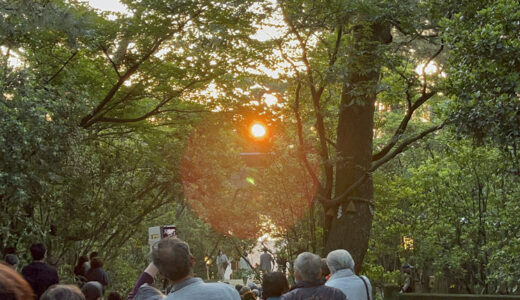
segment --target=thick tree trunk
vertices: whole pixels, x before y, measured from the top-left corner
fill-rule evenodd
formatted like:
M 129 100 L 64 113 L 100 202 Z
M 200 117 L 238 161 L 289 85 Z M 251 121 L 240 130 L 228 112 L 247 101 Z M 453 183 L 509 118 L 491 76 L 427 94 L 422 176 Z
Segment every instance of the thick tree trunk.
M 348 88 L 344 88 L 337 132 L 337 146 L 340 157 L 336 170 L 335 195 L 339 195 L 362 176 L 370 168 L 372 160 L 374 97 L 368 97 L 360 104 L 348 105 L 354 100 L 349 94 Z M 326 252 L 341 248 L 349 251 L 356 262 L 356 266 L 360 267 L 368 247 L 368 240 L 372 224 L 373 210 L 367 202 L 354 201 L 355 211 L 347 211 L 348 204 L 341 204 L 341 212 L 332 217 L 328 238 L 325 248 Z M 373 200 L 373 184 L 371 179 L 369 178 L 351 193 L 350 197 L 369 200 Z
M 351 54 L 350 60 L 354 62 L 349 68 L 349 74 L 343 87 L 337 131 L 337 153 L 339 159 L 336 166 L 335 186 L 334 191 L 336 196 L 340 195 L 370 169 L 372 161 L 374 105 L 376 98 L 376 88 L 379 76 L 379 69 L 376 51 L 379 43 L 389 43 L 391 39 L 389 28 L 378 24 L 371 25 L 372 35 L 367 37 L 366 32 L 360 29 L 355 41 L 356 54 Z M 330 226 L 325 247 L 325 253 L 337 249 L 345 249 L 350 252 L 356 263 L 356 272 L 360 269 L 367 250 L 373 217 L 373 206 L 366 201 L 373 201 L 373 181 L 369 178 L 349 194 L 349 198 L 352 203 L 343 203 L 340 208 L 342 213 L 336 213 L 329 221 Z M 360 62 L 369 63 L 362 66 Z

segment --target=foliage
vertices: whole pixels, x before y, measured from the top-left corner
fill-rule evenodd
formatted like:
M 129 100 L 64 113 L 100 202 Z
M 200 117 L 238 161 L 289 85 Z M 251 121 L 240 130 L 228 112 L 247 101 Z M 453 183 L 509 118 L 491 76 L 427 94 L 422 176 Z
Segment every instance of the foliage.
M 517 141 L 520 135 L 519 129 L 520 119 L 519 90 L 520 76 L 520 62 L 518 55 L 520 48 L 520 7 L 518 1 L 501 0 L 480 2 L 464 1 L 460 4 L 460 10 L 450 19 L 443 22 L 445 40 L 450 49 L 449 90 L 454 99 L 450 108 L 452 118 L 457 125 L 457 131 L 461 134 L 468 134 L 480 141 L 487 141 L 506 145 Z

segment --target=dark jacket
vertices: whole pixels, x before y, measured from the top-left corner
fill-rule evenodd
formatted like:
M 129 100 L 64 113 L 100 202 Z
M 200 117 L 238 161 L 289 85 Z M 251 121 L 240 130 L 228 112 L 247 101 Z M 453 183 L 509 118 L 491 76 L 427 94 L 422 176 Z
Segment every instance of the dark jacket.
M 106 272 L 101 268 L 91 268 L 87 273 L 85 277 L 86 277 L 88 281 L 96 281 L 102 284 L 104 287 L 108 285 L 109 281 L 109 278 Z
M 22 269 L 22 274 L 25 279 L 31 286 L 36 296 L 36 299 L 39 299 L 42 294 L 52 285 L 59 283 L 58 275 L 55 269 L 49 265 L 45 263 L 37 261 L 36 260 Z
M 281 300 L 349 300 L 341 290 L 323 285 L 319 282 L 301 282 L 294 285 L 288 293 L 282 295 Z

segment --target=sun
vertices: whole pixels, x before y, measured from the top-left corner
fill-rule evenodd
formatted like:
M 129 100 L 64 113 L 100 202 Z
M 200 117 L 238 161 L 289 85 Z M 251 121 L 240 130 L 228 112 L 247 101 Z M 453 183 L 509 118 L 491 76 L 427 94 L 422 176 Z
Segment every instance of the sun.
M 261 138 L 265 136 L 267 131 L 266 127 L 263 125 L 259 123 L 256 123 L 251 126 L 250 131 L 253 137 L 257 138 Z

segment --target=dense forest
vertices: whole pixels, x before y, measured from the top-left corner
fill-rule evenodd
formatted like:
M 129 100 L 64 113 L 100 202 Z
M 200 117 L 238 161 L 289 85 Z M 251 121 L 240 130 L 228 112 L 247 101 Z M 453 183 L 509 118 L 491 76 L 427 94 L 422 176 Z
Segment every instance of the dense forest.
M 26 250 L 32 242 L 43 242 L 48 248 L 48 261 L 57 267 L 63 278 L 70 278 L 78 256 L 94 250 L 99 251 L 112 278 L 112 288 L 126 293 L 148 261 L 147 227 L 162 224 L 176 224 L 180 237 L 191 245 L 200 277 L 206 274 L 203 258 L 221 248 L 234 257 L 252 248 L 259 237 L 267 234 L 278 241 L 278 257 L 292 261 L 302 250 L 324 255 L 337 248 L 349 249 L 355 259 L 357 271 L 367 275 L 380 291 L 385 284 L 399 284 L 399 267 L 406 262 L 413 264 L 424 291 L 520 294 L 520 152 L 520 3 L 515 0 L 451 1 L 429 0 L 332 0 L 328 1 L 180 0 L 174 1 L 122 0 L 128 13 L 110 13 L 93 9 L 86 2 L 58 0 L 0 0 L 0 249 L 4 254 L 15 249 L 24 263 L 30 259 Z M 254 141 L 247 130 L 254 121 L 266 125 L 268 137 L 266 141 Z M 259 150 L 269 154 L 250 163 L 240 154 Z

